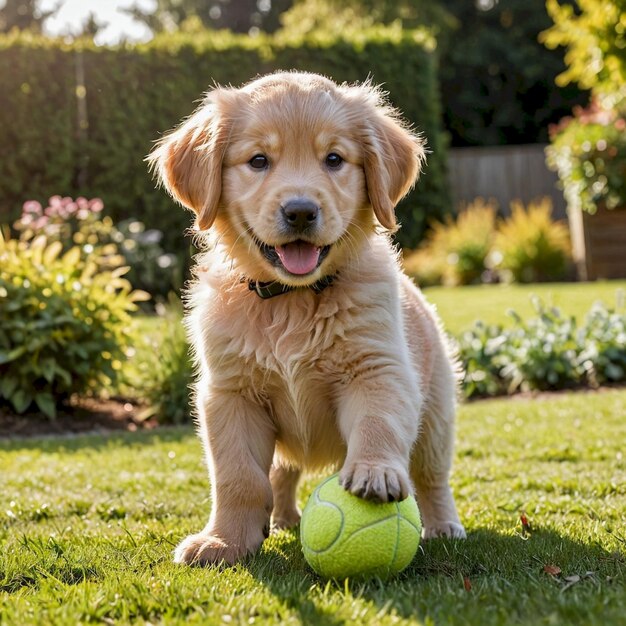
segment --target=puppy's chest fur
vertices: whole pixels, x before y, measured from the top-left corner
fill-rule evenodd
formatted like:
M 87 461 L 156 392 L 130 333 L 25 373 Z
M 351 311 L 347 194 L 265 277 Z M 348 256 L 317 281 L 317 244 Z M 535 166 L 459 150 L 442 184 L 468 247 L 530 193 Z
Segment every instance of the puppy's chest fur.
M 368 304 L 355 301 L 350 290 L 338 283 L 320 294 L 305 290 L 299 290 L 264 301 L 251 292 L 234 293 L 229 297 L 202 301 L 191 314 L 200 322 L 207 359 L 204 365 L 214 387 L 236 391 L 265 406 L 276 430 L 278 453 L 291 461 L 308 466 L 322 466 L 341 459 L 345 453 L 345 447 L 337 425 L 336 402 L 342 388 L 358 375 L 360 355 L 354 352 L 355 342 L 350 339 L 360 333 L 367 322 Z

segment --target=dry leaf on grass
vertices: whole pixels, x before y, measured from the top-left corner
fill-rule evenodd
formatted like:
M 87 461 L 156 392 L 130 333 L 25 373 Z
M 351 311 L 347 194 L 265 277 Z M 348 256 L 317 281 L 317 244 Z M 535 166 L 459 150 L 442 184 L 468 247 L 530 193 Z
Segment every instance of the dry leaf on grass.
M 562 571 L 560 567 L 553 565 L 548 564 L 544 566 L 543 570 L 545 573 L 555 577 L 561 574 Z

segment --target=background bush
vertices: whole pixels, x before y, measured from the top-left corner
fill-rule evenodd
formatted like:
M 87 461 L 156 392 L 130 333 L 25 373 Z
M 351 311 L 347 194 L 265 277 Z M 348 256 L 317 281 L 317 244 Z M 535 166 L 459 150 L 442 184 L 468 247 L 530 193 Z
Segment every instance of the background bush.
M 478 199 L 460 211 L 456 219 L 448 216 L 443 223 L 434 223 L 423 244 L 415 252 L 406 252 L 404 260 L 404 268 L 421 286 L 469 284 L 483 282 L 517 282 L 526 283 L 566 279 L 570 257 L 569 231 L 564 223 L 551 220 L 552 208 L 550 198 L 531 203 L 525 208 L 519 201 L 511 204 L 511 215 L 505 219 L 497 218 L 497 204 Z
M 58 240 L 49 242 L 43 234 L 32 238 L 26 235 L 17 240 L 0 237 L 0 403 L 8 404 L 20 414 L 34 404 L 49 417 L 54 417 L 58 405 L 74 394 L 81 394 L 100 385 L 114 381 L 122 368 L 126 349 L 130 344 L 130 312 L 136 309 L 134 302 L 144 295 L 132 291 L 130 283 L 122 277 L 127 268 L 122 265 L 123 257 L 108 254 L 104 263 L 101 249 L 86 250 L 86 246 L 75 245 L 63 253 L 63 244 Z
M 12 123 L 0 125 L 0 144 L 9 147 L 0 163 L 0 211 L 11 220 L 16 218 L 25 197 L 41 201 L 59 190 L 68 195 L 103 198 L 107 212 L 116 222 L 132 217 L 165 232 L 164 249 L 182 246 L 181 232 L 189 225 L 190 217 L 156 188 L 143 160 L 157 138 L 191 112 L 202 93 L 214 83 L 240 85 L 260 73 L 293 68 L 323 73 L 340 82 L 363 80 L 370 75 L 375 83 L 384 83 L 393 104 L 427 137 L 430 152 L 428 166 L 415 192 L 399 209 L 402 245 L 416 244 L 424 226 L 425 216 L 439 217 L 449 209 L 449 199 L 445 176 L 445 147 L 438 94 L 434 40 L 426 31 L 406 31 L 394 26 L 374 28 L 344 36 L 273 37 L 262 35 L 255 38 L 214 31 L 160 35 L 148 44 L 108 49 L 83 41 L 72 45 L 27 34 L 11 34 L 0 37 L 0 107 L 4 118 Z
M 497 267 L 503 274 L 504 281 L 512 280 L 516 282 L 527 283 L 559 280 L 565 277 L 570 254 L 569 230 L 565 223 L 551 220 L 552 207 L 550 199 L 546 198 L 541 201 L 532 203 L 525 207 L 519 202 L 511 202 L 511 215 L 499 224 L 494 243 L 494 254 L 497 258 Z
M 513 327 L 505 328 L 501 325 L 486 325 L 480 321 L 459 337 L 459 354 L 466 370 L 462 386 L 465 397 L 489 396 L 533 390 L 558 390 L 582 386 L 596 387 L 600 384 L 626 382 L 626 313 L 621 310 L 610 310 L 599 304 L 593 307 L 579 328 L 574 318 L 563 317 L 557 308 L 547 308 L 537 300 L 535 304 L 538 316 L 525 321 L 511 311 L 514 322 Z
M 406 256 L 404 262 L 405 269 L 423 286 L 439 284 L 452 285 L 479 283 L 485 278 L 487 258 L 492 248 L 495 234 L 496 204 L 479 198 L 462 210 L 455 219 L 447 215 L 444 222 L 435 222 L 420 249 Z
M 75 245 L 81 246 L 86 253 L 96 252 L 95 259 L 104 270 L 108 265 L 118 266 L 121 262 L 129 268 L 126 277 L 134 288 L 148 292 L 154 298 L 151 304 L 166 300 L 170 291 L 178 291 L 182 285 L 183 265 L 178 255 L 165 252 L 160 245 L 164 234 L 156 229 L 147 229 L 142 222 L 131 218 L 114 225 L 110 216 L 103 216 L 104 204 L 100 198 L 88 199 L 81 197 L 74 199 L 57 195 L 50 198 L 45 208 L 37 201 L 31 200 L 24 203 L 21 217 L 13 223 L 13 229 L 28 240 L 43 233 L 49 242 L 60 241 L 65 252 Z
M 134 364 L 127 372 L 125 381 L 131 395 L 137 396 L 140 401 L 146 405 L 139 416 L 142 420 L 154 418 L 160 423 L 177 424 L 189 421 L 192 414 L 191 402 L 192 360 L 184 326 L 181 322 L 183 307 L 181 302 L 174 294 L 170 294 L 168 305 L 159 307 L 160 316 L 153 320 L 152 330 L 138 337 L 136 346 L 137 354 L 134 360 Z

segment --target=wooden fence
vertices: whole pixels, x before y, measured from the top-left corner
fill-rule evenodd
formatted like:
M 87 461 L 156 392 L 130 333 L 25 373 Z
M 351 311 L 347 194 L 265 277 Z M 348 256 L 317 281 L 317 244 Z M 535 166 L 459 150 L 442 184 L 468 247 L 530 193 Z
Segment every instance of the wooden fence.
M 553 204 L 553 218 L 558 219 L 566 219 L 566 205 L 561 191 L 557 186 L 557 174 L 547 169 L 545 162 L 544 145 L 530 145 L 485 147 L 452 148 L 449 157 L 449 179 L 455 208 L 468 203 L 479 197 L 496 199 L 501 213 L 507 216 L 510 212 L 510 201 L 519 199 L 525 204 L 540 197 L 549 196 Z

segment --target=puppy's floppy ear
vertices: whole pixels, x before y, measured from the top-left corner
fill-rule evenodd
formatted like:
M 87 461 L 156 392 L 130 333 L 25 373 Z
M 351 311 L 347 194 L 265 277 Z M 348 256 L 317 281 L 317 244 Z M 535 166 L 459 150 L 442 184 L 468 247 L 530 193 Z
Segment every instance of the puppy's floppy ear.
M 160 140 L 147 159 L 159 180 L 176 200 L 196 213 L 198 227 L 202 230 L 209 229 L 216 217 L 221 194 L 222 178 L 222 163 L 228 142 L 231 123 L 221 112 L 218 103 L 218 95 L 221 89 L 210 93 L 202 105 L 185 121 L 177 128 Z
M 395 111 L 389 107 L 379 105 L 366 121 L 363 143 L 364 151 L 364 166 L 368 195 L 375 214 L 382 226 L 393 231 L 397 227 L 394 209 L 396 205 L 411 188 L 417 179 L 425 158 L 424 141 L 403 125 Z

